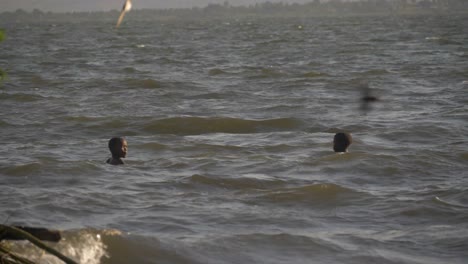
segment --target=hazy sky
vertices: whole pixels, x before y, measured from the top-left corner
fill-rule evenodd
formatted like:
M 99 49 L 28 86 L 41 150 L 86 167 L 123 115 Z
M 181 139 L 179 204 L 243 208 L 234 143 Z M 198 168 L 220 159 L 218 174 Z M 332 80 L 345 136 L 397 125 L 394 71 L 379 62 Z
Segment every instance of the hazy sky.
M 53 11 L 57 12 L 72 11 L 83 11 L 120 9 L 123 4 L 124 0 L 0 0 L 0 12 L 7 11 L 14 11 L 20 8 L 29 11 L 36 8 L 45 11 Z M 132 0 L 133 7 L 137 9 L 148 8 L 165 8 L 188 7 L 198 6 L 203 7 L 211 3 L 222 3 L 226 0 Z M 232 5 L 245 5 L 264 2 L 268 0 L 230 0 L 228 2 Z M 271 2 L 279 2 L 300 3 L 309 2 L 312 0 L 269 0 Z

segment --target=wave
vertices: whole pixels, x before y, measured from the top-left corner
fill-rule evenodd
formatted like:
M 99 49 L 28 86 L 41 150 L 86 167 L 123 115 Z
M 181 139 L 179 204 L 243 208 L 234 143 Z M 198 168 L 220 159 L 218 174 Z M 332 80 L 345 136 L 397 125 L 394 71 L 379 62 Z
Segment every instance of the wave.
M 468 190 L 464 190 L 450 189 L 452 190 L 448 191 L 442 195 L 439 194 L 439 196 L 435 196 L 434 201 L 437 204 L 439 204 L 451 207 L 454 209 L 467 209 L 468 207 Z
M 22 176 L 33 175 L 40 171 L 42 167 L 40 163 L 35 162 L 33 163 L 23 164 L 19 165 L 11 166 L 4 168 L 0 168 L 0 172 L 5 175 L 10 176 Z
M 74 175 L 78 174 L 85 175 L 89 173 L 95 172 L 98 167 L 97 165 L 89 162 L 84 161 L 72 162 L 61 162 L 53 158 L 46 157 L 44 158 L 39 158 L 38 162 L 34 162 L 19 164 L 12 164 L 5 167 L 0 167 L 0 173 L 9 176 L 18 176 L 16 177 L 25 176 L 53 175 Z
M 7 126 L 11 126 L 11 124 L 5 121 L 1 120 L 0 121 L 0 128 L 7 127 Z
M 355 200 L 368 198 L 368 195 L 359 191 L 341 186 L 336 184 L 326 183 L 318 183 L 304 186 L 271 190 L 256 199 L 261 202 L 266 202 L 290 204 L 306 203 L 311 204 L 322 204 L 328 206 L 331 204 L 343 204 L 343 205 L 351 203 Z
M 426 37 L 425 40 L 429 41 L 434 42 L 440 45 L 463 45 L 463 43 L 458 41 L 443 37 Z
M 466 233 L 442 225 L 414 229 L 409 233 L 402 231 L 377 232 L 363 228 L 356 233 L 350 234 L 344 233 L 346 228 L 316 230 L 318 232 L 298 230 L 292 233 L 279 230 L 258 230 L 251 232 L 229 233 L 222 235 L 212 234 L 204 236 L 183 236 L 173 239 L 164 236 L 156 238 L 155 236 L 124 233 L 115 229 L 104 229 L 100 230 L 88 228 L 76 230 L 68 230 L 62 231 L 62 240 L 58 243 L 46 243 L 80 264 L 173 263 L 307 263 L 313 262 L 322 263 L 336 262 L 341 263 L 374 263 L 378 262 L 393 263 L 396 258 L 401 263 L 420 263 L 414 260 L 423 260 L 429 263 L 439 263 L 439 259 L 434 256 L 423 256 L 417 252 L 410 253 L 402 249 L 400 245 L 407 244 L 421 243 L 414 240 L 410 235 L 429 238 L 433 242 L 423 245 L 428 247 L 437 246 L 436 252 L 443 248 L 444 253 L 463 252 L 466 239 Z M 39 264 L 58 264 L 63 262 L 26 242 L 6 242 L 9 249 Z M 370 252 L 359 250 L 362 246 L 373 244 Z M 457 263 L 464 263 L 456 259 L 452 259 Z
M 265 177 L 266 178 L 258 177 L 249 177 L 231 178 L 215 177 L 196 174 L 188 178 L 192 184 L 199 184 L 213 186 L 221 188 L 234 189 L 244 190 L 247 189 L 267 189 L 276 187 L 284 185 L 285 183 L 284 181 L 273 178 Z
M 125 263 L 188 263 L 188 259 L 178 254 L 176 249 L 171 248 L 155 238 L 140 236 L 128 235 L 124 235 L 119 230 L 111 229 L 98 230 L 96 229 L 82 229 L 80 230 L 68 230 L 62 231 L 62 240 L 58 243 L 46 243 L 63 254 L 81 264 L 103 264 L 112 263 L 112 264 Z M 19 242 L 8 242 L 9 249 L 14 252 L 27 258 L 37 264 L 63 264 L 58 258 L 48 254 L 29 243 Z
M 130 88 L 159 88 L 163 87 L 163 84 L 159 81 L 151 79 L 127 79 L 123 81 L 124 84 Z
M 373 69 L 371 70 L 370 70 L 363 72 L 358 75 L 361 75 L 363 77 L 375 76 L 386 75 L 390 73 L 388 70 L 384 69 Z
M 58 243 L 48 243 L 48 245 L 53 247 L 66 256 L 81 264 L 105 264 L 110 263 L 114 264 L 123 263 L 189 263 L 189 259 L 183 255 L 179 254 L 180 248 L 174 248 L 169 245 L 163 243 L 156 238 L 143 236 L 127 235 L 122 234 L 119 230 L 111 229 L 98 230 L 96 229 L 83 229 L 79 230 L 68 230 L 62 231 L 62 240 Z M 8 242 L 10 249 L 14 252 L 26 257 L 35 263 L 42 264 L 63 264 L 60 260 L 53 256 L 45 253 L 29 243 L 19 242 Z
M 314 78 L 325 77 L 329 77 L 329 75 L 325 73 L 319 72 L 311 71 L 306 73 L 305 73 L 301 75 L 302 77 L 307 78 Z
M 253 120 L 225 117 L 197 117 L 189 116 L 154 119 L 150 117 L 141 117 L 136 119 L 130 116 L 126 117 L 110 117 L 74 116 L 56 118 L 51 123 L 59 125 L 62 131 L 67 131 L 71 132 L 79 130 L 82 133 L 95 137 L 112 137 L 117 135 L 134 136 L 163 134 L 182 135 L 197 135 L 217 133 L 243 134 L 289 131 L 298 129 L 303 125 L 300 120 L 293 118 L 283 118 L 260 120 Z
M 320 259 L 329 257 L 327 256 L 340 254 L 343 250 L 340 246 L 317 237 L 305 235 L 299 235 L 279 232 L 277 233 L 257 233 L 239 234 L 231 235 L 203 241 L 196 244 L 197 252 L 188 252 L 200 263 L 307 263 L 316 262 L 321 263 Z
M 0 94 L 0 100 L 10 100 L 12 101 L 25 103 L 26 102 L 33 102 L 41 100 L 45 98 L 43 96 L 30 94 L 21 93 L 7 94 L 4 93 Z
M 306 249 L 307 248 L 312 251 L 319 251 L 323 250 L 335 252 L 341 251 L 341 248 L 335 247 L 337 246 L 332 246 L 327 242 L 320 239 L 304 235 L 300 235 L 285 233 L 274 233 L 270 234 L 266 233 L 252 233 L 254 234 L 236 235 L 227 237 L 215 240 L 216 243 L 219 240 L 228 241 L 237 243 L 243 241 L 244 243 L 240 243 L 241 245 L 245 243 L 259 246 L 267 247 L 271 247 L 277 245 L 286 248 L 295 248 L 298 250 Z
M 157 151 L 163 150 L 168 148 L 167 145 L 161 144 L 154 142 L 150 142 L 152 143 L 145 143 L 139 146 L 141 148 L 146 150 Z
M 50 246 L 54 248 L 66 256 L 76 261 L 81 264 L 99 264 L 103 258 L 108 257 L 106 249 L 107 248 L 102 239 L 102 236 L 112 236 L 120 234 L 120 232 L 111 230 L 106 230 L 100 231 L 88 229 L 82 229 L 84 230 L 70 231 L 66 231 L 62 232 L 62 240 L 58 243 L 46 243 Z M 64 263 L 54 256 L 48 254 L 29 243 L 19 242 L 8 242 L 8 245 L 12 251 L 21 255 L 38 264 L 61 264 Z
M 134 119 L 130 117 L 109 118 L 105 117 L 75 116 L 68 116 L 54 120 L 53 123 L 59 124 L 63 127 L 63 131 L 73 131 L 80 130 L 80 132 L 85 133 L 94 137 L 111 137 L 121 135 L 130 136 L 139 134 L 138 130 L 142 127 L 137 124 L 133 123 Z M 109 132 L 112 131 L 112 134 Z
M 412 205 L 404 204 L 399 207 L 401 208 L 392 210 L 393 211 L 392 216 L 400 216 L 406 218 L 414 218 L 414 217 L 430 219 L 433 221 L 444 219 L 457 219 L 466 220 L 466 215 L 459 212 L 467 210 L 462 206 L 458 205 L 456 206 L 445 201 L 440 200 L 437 196 L 428 201 L 424 201 L 417 204 Z
M 221 75 L 224 74 L 228 73 L 221 69 L 215 68 L 210 70 L 209 70 L 208 74 L 211 76 Z
M 317 237 L 284 233 L 252 233 L 200 239 L 189 243 L 183 240 L 158 239 L 154 237 L 126 234 L 122 234 L 119 230 L 111 229 L 100 230 L 92 229 L 83 229 L 79 230 L 67 230 L 62 232 L 63 239 L 57 244 L 48 244 L 56 249 L 66 256 L 82 264 L 159 263 L 241 263 L 250 259 L 255 263 L 268 258 L 268 263 L 280 263 L 275 260 L 280 254 L 282 259 L 292 261 L 300 259 L 317 259 L 317 255 L 325 257 L 333 254 L 337 254 L 343 251 L 341 247 L 335 244 Z M 39 264 L 58 264 L 63 262 L 33 246 L 29 243 L 19 242 L 7 242 L 11 250 Z
M 468 152 L 465 152 L 460 154 L 460 159 L 467 161 L 468 161 Z
M 132 74 L 137 72 L 137 69 L 133 67 L 126 67 L 122 70 L 126 73 L 130 73 Z
M 247 75 L 249 79 L 260 79 L 275 78 L 279 78 L 285 76 L 285 73 L 279 70 L 271 68 L 264 68 L 250 67 L 246 67 L 247 69 L 245 70 L 243 74 Z
M 464 209 L 468 209 L 468 205 L 464 205 L 456 202 L 451 201 L 447 201 L 436 196 L 434 199 L 434 202 L 439 203 L 442 205 L 448 206 L 456 208 Z
M 104 235 L 101 240 L 105 243 L 107 255 L 101 258 L 101 264 L 112 264 L 145 263 L 197 263 L 190 259 L 183 246 L 176 246 L 165 243 L 158 239 L 153 237 L 132 235 Z
M 32 84 L 34 84 L 44 86 L 49 85 L 51 82 L 50 81 L 46 79 L 41 76 L 37 75 L 33 75 L 30 80 Z
M 173 117 L 154 121 L 144 126 L 143 130 L 148 133 L 157 134 L 175 134 L 194 135 L 210 133 L 221 133 L 242 134 L 263 132 L 272 131 L 286 131 L 296 129 L 300 126 L 300 122 L 293 118 L 283 118 L 263 120 L 249 120 L 236 118 L 220 117 L 207 118 L 201 117 Z

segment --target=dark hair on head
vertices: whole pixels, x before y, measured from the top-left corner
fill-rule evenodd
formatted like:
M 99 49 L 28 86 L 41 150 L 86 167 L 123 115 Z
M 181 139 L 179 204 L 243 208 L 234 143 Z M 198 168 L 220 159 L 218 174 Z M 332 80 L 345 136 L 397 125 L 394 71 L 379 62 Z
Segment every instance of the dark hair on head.
M 123 140 L 125 139 L 122 137 L 114 137 L 110 139 L 108 143 L 109 150 L 112 152 L 115 147 L 121 145 Z
M 334 137 L 333 148 L 335 152 L 346 152 L 347 150 L 347 149 L 352 142 L 352 138 L 350 134 L 348 133 L 336 133 Z

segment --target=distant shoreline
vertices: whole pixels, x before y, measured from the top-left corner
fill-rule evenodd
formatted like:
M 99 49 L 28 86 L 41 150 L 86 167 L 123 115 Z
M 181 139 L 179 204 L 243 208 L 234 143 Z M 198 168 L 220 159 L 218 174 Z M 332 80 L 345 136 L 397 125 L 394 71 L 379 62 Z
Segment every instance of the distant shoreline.
M 229 18 L 231 19 L 240 18 L 258 17 L 273 18 L 277 17 L 294 18 L 318 17 L 355 16 L 384 16 L 393 15 L 397 16 L 416 15 L 461 15 L 468 14 L 468 1 L 464 2 L 456 0 L 443 5 L 436 2 L 427 2 L 423 1 L 418 3 L 387 2 L 377 5 L 370 2 L 331 2 L 321 3 L 317 1 L 305 4 L 265 3 L 247 6 L 230 6 L 227 1 L 225 4 L 210 4 L 205 7 L 162 9 L 140 9 L 132 10 L 126 19 L 131 20 L 145 20 L 149 19 L 162 20 L 183 19 L 181 20 Z M 26 21 L 31 20 L 38 21 L 51 21 L 67 19 L 72 20 L 114 20 L 119 13 L 118 9 L 107 11 L 77 12 L 46 12 L 36 9 L 30 12 L 19 9 L 13 12 L 4 12 L 0 13 L 0 21 L 6 21 L 13 20 Z

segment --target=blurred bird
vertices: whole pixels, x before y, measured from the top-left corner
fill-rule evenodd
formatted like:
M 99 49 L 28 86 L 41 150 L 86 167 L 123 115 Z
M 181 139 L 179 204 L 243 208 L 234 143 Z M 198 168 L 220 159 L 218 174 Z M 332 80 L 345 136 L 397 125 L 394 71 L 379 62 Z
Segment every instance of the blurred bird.
M 131 10 L 132 6 L 132 4 L 131 0 L 126 0 L 126 2 L 124 4 L 121 12 L 117 22 L 116 27 L 117 28 L 119 27 L 126 13 Z
M 361 104 L 361 110 L 365 112 L 367 112 L 370 108 L 370 104 L 376 102 L 380 100 L 375 96 L 371 94 L 371 90 L 368 84 L 367 83 L 360 89 L 362 89 Z

